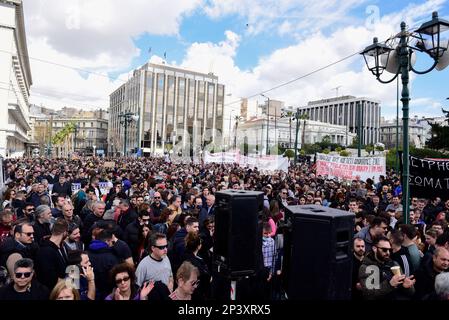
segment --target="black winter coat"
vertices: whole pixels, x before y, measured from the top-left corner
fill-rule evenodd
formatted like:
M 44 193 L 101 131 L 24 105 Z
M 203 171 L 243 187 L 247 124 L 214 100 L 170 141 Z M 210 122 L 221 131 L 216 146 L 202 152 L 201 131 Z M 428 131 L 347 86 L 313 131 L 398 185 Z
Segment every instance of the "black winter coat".
M 39 281 L 49 289 L 53 289 L 57 282 L 59 278 L 64 279 L 66 275 L 67 257 L 66 247 L 62 244 L 60 249 L 55 243 L 49 240 L 43 240 L 40 248 L 37 254 L 35 262 L 36 263 L 35 268 L 37 277 Z

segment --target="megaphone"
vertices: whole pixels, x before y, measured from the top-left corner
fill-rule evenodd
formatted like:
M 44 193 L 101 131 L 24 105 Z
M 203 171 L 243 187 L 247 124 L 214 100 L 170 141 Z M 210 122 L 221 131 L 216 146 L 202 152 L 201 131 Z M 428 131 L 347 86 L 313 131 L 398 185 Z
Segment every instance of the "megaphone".
M 435 67 L 436 70 L 440 71 L 446 68 L 449 64 L 449 40 L 440 40 L 440 44 L 439 46 L 441 49 L 444 48 L 446 49 L 440 56 L 438 59 L 438 63 Z M 431 57 L 434 58 L 436 50 L 431 50 L 433 49 L 433 45 L 432 41 L 428 40 L 422 41 L 421 40 L 416 43 L 416 47 L 417 47 L 428 52 Z
M 399 57 L 397 53 L 397 50 L 394 50 L 389 53 L 382 54 L 381 57 L 381 64 L 386 67 L 385 70 L 390 73 L 396 74 L 398 72 L 399 64 Z M 411 66 L 414 66 L 416 62 L 416 56 L 414 52 L 412 52 L 411 56 L 411 60 L 410 62 Z

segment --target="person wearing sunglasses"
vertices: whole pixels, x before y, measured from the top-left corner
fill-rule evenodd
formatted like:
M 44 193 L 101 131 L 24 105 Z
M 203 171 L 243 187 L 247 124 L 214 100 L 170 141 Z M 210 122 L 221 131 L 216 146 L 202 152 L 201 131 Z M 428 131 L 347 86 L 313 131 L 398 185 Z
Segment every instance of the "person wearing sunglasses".
M 167 286 L 171 293 L 173 290 L 173 275 L 170 261 L 167 256 L 168 244 L 166 235 L 161 233 L 155 233 L 150 236 L 150 243 L 149 248 L 151 253 L 140 261 L 137 267 L 136 273 L 137 281 L 137 285 L 141 286 L 148 281 L 153 281 L 155 282 L 160 281 Z
M 127 263 L 122 263 L 113 267 L 111 271 L 111 277 L 113 284 L 114 288 L 111 293 L 104 300 L 147 300 L 148 295 L 154 287 L 154 282 L 145 282 L 140 291 L 135 282 L 135 276 L 134 267 L 133 267 Z
M 359 270 L 359 280 L 364 300 L 410 300 L 414 293 L 414 285 L 416 281 L 413 275 L 408 277 L 404 273 L 396 262 L 392 260 L 391 255 L 393 251 L 390 241 L 384 236 L 379 236 L 373 243 L 372 249 L 363 260 Z M 392 267 L 398 268 L 397 272 L 393 273 Z
M 190 261 L 184 261 L 179 268 L 176 275 L 178 287 L 168 296 L 173 300 L 192 300 L 192 295 L 200 283 L 199 276 L 199 272 L 198 268 L 194 266 Z
M 25 218 L 30 222 L 34 222 L 35 216 L 34 218 L 35 209 L 35 205 L 29 202 L 27 204 L 26 202 L 24 209 L 22 210 L 23 216 L 23 218 Z
M 33 279 L 34 273 L 34 264 L 32 259 L 24 258 L 15 262 L 12 275 L 12 282 L 7 286 L 0 288 L 0 301 L 9 300 L 23 301 L 28 300 L 47 300 L 49 296 L 49 290 L 37 281 Z
M 161 193 L 159 192 L 155 192 L 153 198 L 153 202 L 150 207 L 151 209 L 150 215 L 151 221 L 154 225 L 160 222 L 160 217 L 162 212 L 167 206 L 166 204 L 162 203 L 161 198 Z

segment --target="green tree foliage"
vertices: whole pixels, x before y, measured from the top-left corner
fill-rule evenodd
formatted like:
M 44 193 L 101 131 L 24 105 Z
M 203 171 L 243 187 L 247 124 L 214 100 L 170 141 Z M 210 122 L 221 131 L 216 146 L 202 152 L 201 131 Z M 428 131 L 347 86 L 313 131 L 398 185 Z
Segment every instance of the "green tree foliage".
M 350 152 L 346 150 L 342 150 L 339 154 L 341 157 L 347 157 L 351 155 L 351 154 Z
M 289 159 L 294 158 L 295 153 L 294 150 L 290 149 L 286 149 L 288 150 L 285 150 L 284 155 L 284 157 L 287 157 Z
M 426 144 L 429 148 L 434 149 L 440 150 L 442 149 L 449 150 L 449 127 L 447 126 L 442 126 L 438 124 L 431 124 L 431 137 L 427 142 Z
M 58 145 L 64 142 L 64 141 L 68 135 L 75 131 L 75 123 L 73 122 L 71 122 L 67 124 L 59 131 L 52 137 L 52 144 Z
M 375 149 L 376 151 L 380 151 L 380 152 L 384 151 L 384 147 L 380 146 L 376 146 Z

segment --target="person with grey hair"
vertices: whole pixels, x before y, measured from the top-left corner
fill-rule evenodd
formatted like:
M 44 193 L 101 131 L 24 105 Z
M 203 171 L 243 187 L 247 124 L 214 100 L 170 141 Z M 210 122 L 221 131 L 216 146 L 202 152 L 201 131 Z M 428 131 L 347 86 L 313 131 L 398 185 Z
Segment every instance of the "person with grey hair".
M 83 233 L 82 234 L 82 240 L 85 244 L 87 246 L 89 245 L 92 239 L 91 234 L 91 227 L 98 221 L 103 220 L 103 217 L 105 209 L 105 203 L 101 201 L 94 201 L 92 205 L 92 212 L 88 214 L 84 221 Z
M 45 237 L 50 235 L 51 234 L 50 225 L 52 216 L 51 213 L 51 209 L 49 206 L 45 205 L 39 205 L 35 210 L 35 220 L 33 225 L 34 229 L 34 238 L 36 243 L 40 244 L 41 240 Z
M 34 275 L 34 264 L 32 259 L 24 258 L 17 261 L 14 265 L 12 277 L 13 281 L 7 286 L 0 288 L 0 301 L 11 301 L 15 300 L 17 301 L 40 300 L 47 300 L 49 296 L 49 290 L 37 281 L 33 279 Z
M 442 300 L 449 300 L 449 272 L 445 272 L 437 275 L 435 279 L 435 290 L 437 297 L 437 299 Z

